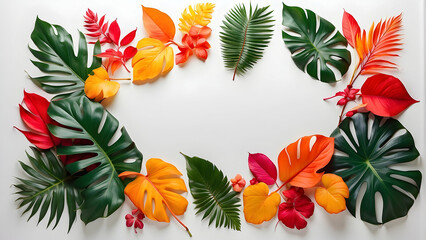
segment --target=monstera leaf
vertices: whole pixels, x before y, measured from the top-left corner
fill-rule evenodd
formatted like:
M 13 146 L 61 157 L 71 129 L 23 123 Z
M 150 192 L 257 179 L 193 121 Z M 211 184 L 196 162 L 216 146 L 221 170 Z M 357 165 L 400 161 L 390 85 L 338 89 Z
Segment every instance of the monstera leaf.
M 75 180 L 75 186 L 82 189 L 82 194 L 84 201 L 80 207 L 82 212 L 81 215 L 82 222 L 88 223 L 100 217 L 108 216 L 120 207 L 124 199 L 124 186 L 117 174 L 126 171 L 140 172 L 142 160 L 142 155 L 137 148 L 124 128 L 118 133 L 119 123 L 109 112 L 105 111 L 101 104 L 92 102 L 85 97 L 73 97 L 58 101 L 51 102 L 48 112 L 49 116 L 62 126 L 49 125 L 49 129 L 52 134 L 62 139 L 80 139 L 91 142 L 91 144 L 58 147 L 57 151 L 59 155 L 89 154 L 89 158 L 81 160 L 68 164 L 65 168 L 72 174 L 83 174 Z M 88 172 L 85 171 L 86 167 L 96 165 L 96 168 Z M 111 140 L 118 134 L 118 140 Z
M 320 17 L 317 22 L 317 15 L 313 12 L 309 10 L 304 11 L 304 9 L 297 7 L 290 7 L 284 4 L 282 14 L 283 18 L 282 25 L 286 28 L 282 33 L 282 37 L 286 45 L 292 54 L 293 60 L 299 69 L 307 72 L 310 76 L 323 82 L 337 82 L 336 77 L 332 70 L 328 65 L 332 66 L 338 70 L 343 75 L 346 73 L 351 62 L 351 57 L 349 51 L 342 46 L 347 47 L 347 40 L 337 30 L 334 34 L 335 27 L 330 22 Z
M 385 119 L 381 117 L 372 115 L 374 120 L 369 119 L 369 115 L 359 113 L 350 118 L 346 118 L 332 134 L 331 136 L 335 138 L 335 148 L 345 155 L 335 153 L 328 167 L 328 171 L 331 171 L 342 177 L 348 186 L 350 192 L 349 197 L 346 202 L 348 210 L 355 216 L 356 210 L 356 202 L 362 185 L 366 182 L 366 190 L 365 194 L 362 198 L 360 209 L 361 220 L 374 224 L 385 223 L 394 219 L 405 216 L 412 205 L 419 192 L 422 176 L 420 171 L 401 171 L 394 168 L 398 164 L 412 161 L 418 157 L 419 153 L 415 147 L 413 138 L 409 132 L 396 120 L 391 118 Z M 376 192 L 380 194 L 383 200 L 382 222 L 379 222 L 376 213 L 376 205 L 375 196 Z M 354 128 L 356 135 L 352 134 L 351 127 L 352 123 Z M 368 121 L 373 121 L 370 131 Z
M 71 36 L 65 29 L 58 25 L 53 25 L 37 18 L 34 29 L 31 35 L 31 39 L 38 50 L 30 47 L 30 51 L 37 60 L 32 60 L 32 63 L 41 71 L 49 75 L 38 77 L 30 77 L 33 82 L 47 92 L 53 94 L 74 93 L 74 95 L 84 94 L 84 83 L 89 74 L 95 69 L 101 66 L 101 59 L 94 56 L 101 53 L 100 44 L 95 44 L 91 66 L 87 68 L 88 62 L 88 53 L 86 41 L 83 33 L 79 32 L 80 38 L 78 45 L 78 53 L 74 54 L 74 49 L 73 40 Z
M 79 190 L 74 187 L 73 180 L 66 172 L 61 162 L 57 157 L 54 152 L 50 150 L 43 152 L 36 148 L 32 147 L 34 157 L 27 154 L 29 161 L 30 159 L 31 166 L 24 163 L 20 162 L 22 168 L 29 177 L 24 179 L 18 178 L 20 182 L 14 186 L 20 190 L 15 193 L 19 196 L 17 200 L 20 202 L 19 208 L 26 206 L 24 213 L 31 210 L 29 220 L 39 211 L 39 217 L 38 222 L 44 219 L 49 209 L 50 213 L 48 223 L 48 227 L 56 217 L 56 222 L 53 228 L 55 228 L 61 217 L 65 207 L 65 200 L 67 205 L 69 220 L 69 232 L 75 220 L 77 207 L 81 204 L 81 198 Z

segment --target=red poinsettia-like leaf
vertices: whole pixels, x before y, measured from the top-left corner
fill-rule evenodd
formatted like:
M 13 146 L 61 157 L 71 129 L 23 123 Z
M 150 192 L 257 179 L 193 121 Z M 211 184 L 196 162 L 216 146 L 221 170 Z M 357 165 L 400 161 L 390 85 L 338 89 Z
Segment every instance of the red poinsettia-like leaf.
M 366 104 L 366 109 L 377 115 L 385 117 L 390 117 L 394 116 L 398 114 L 410 106 L 418 101 L 412 98 L 408 93 L 406 89 L 402 83 L 399 79 L 389 75 L 383 74 L 377 74 L 367 79 L 361 88 L 361 94 L 363 103 Z
M 120 46 L 125 46 L 129 44 L 134 40 L 136 33 L 136 29 L 132 31 L 125 36 L 120 42 Z
M 121 34 L 120 28 L 117 22 L 117 20 L 116 20 L 112 22 L 109 28 L 108 35 L 111 39 L 116 45 L 119 45 L 120 34 Z
M 250 171 L 251 171 L 257 181 L 266 183 L 267 185 L 271 185 L 275 183 L 277 178 L 277 169 L 274 163 L 265 155 L 261 153 L 250 154 L 249 152 L 248 162 Z
M 360 34 L 361 31 L 359 26 L 357 22 L 353 16 L 344 10 L 344 12 L 342 22 L 342 27 L 343 33 L 349 44 L 354 48 L 355 48 L 356 35 Z
M 313 215 L 314 209 L 314 203 L 310 199 L 310 198 L 305 195 L 302 188 L 291 187 L 291 188 L 283 192 L 284 196 L 287 198 L 287 201 L 280 204 L 278 212 L 278 219 L 286 226 L 290 228 L 294 228 L 295 227 L 300 230 L 306 227 L 307 225 L 305 218 L 309 218 Z
M 30 142 L 36 146 L 41 149 L 48 149 L 53 147 L 59 145 L 61 140 L 52 135 L 48 129 L 47 125 L 56 123 L 48 116 L 47 112 L 50 102 L 46 99 L 36 94 L 32 93 L 28 93 L 24 90 L 24 96 L 23 103 L 27 106 L 28 110 L 24 108 L 21 104 L 19 106 L 21 119 L 30 130 L 31 131 L 25 131 L 20 129 L 16 127 L 15 128 L 25 135 L 25 136 Z

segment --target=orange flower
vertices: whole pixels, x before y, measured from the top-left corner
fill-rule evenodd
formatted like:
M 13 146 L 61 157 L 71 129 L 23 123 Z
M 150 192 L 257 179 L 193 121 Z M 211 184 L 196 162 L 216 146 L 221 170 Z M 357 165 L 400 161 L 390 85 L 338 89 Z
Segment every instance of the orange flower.
M 236 192 L 241 192 L 244 187 L 245 187 L 246 183 L 245 179 L 239 174 L 237 174 L 234 178 L 230 180 L 233 187 L 233 190 Z

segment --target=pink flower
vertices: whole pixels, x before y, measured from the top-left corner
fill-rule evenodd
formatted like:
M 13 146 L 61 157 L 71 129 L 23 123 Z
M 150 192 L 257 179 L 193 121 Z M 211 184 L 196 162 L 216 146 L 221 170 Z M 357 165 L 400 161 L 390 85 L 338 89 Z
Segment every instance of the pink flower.
M 328 100 L 335 97 L 342 97 L 336 104 L 342 106 L 347 104 L 347 102 L 352 101 L 354 101 L 358 92 L 361 90 L 359 89 L 352 88 L 352 85 L 347 85 L 347 86 L 344 91 L 341 91 L 337 92 L 334 96 L 327 98 L 322 99 L 324 100 Z
M 133 211 L 132 209 L 132 214 L 127 214 L 125 217 L 126 221 L 126 225 L 127 227 L 131 227 L 134 226 L 134 230 L 136 234 L 137 233 L 136 229 L 139 228 L 139 229 L 143 229 L 144 225 L 142 221 L 142 219 L 146 216 L 141 212 L 138 210 L 140 209 L 134 209 Z
M 230 180 L 234 191 L 237 192 L 241 192 L 244 187 L 245 187 L 246 183 L 245 179 L 239 174 L 237 174 L 234 178 Z

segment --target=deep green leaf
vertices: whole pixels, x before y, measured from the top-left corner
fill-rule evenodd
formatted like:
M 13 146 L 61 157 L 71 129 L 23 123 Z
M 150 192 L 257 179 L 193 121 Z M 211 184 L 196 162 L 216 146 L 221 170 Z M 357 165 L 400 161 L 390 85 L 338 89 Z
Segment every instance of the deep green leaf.
M 124 186 L 122 182 L 118 177 L 119 173 L 126 171 L 141 172 L 142 156 L 123 126 L 118 133 L 119 124 L 117 120 L 98 103 L 92 102 L 85 97 L 73 97 L 58 101 L 51 102 L 48 112 L 49 116 L 63 126 L 50 125 L 49 128 L 52 134 L 62 139 L 83 139 L 91 144 L 58 147 L 56 152 L 60 155 L 89 154 L 88 158 L 81 160 L 75 162 L 67 165 L 66 169 L 72 174 L 84 172 L 86 168 L 94 164 L 97 164 L 96 168 L 78 177 L 75 182 L 76 186 L 82 189 L 82 194 L 84 202 L 81 206 L 81 218 L 86 224 L 100 217 L 108 216 L 120 207 L 124 200 Z M 118 134 L 118 140 L 113 139 L 114 134 Z
M 317 21 L 317 16 L 314 12 L 307 10 L 297 7 L 289 7 L 283 3 L 283 13 L 282 11 L 283 20 L 282 25 L 286 28 L 282 33 L 282 37 L 286 45 L 292 54 L 292 59 L 300 70 L 307 72 L 310 76 L 323 82 L 337 82 L 336 77 L 332 70 L 328 65 L 332 66 L 338 70 L 342 76 L 347 72 L 351 62 L 350 52 L 346 49 L 347 41 L 339 31 L 335 31 L 335 26 L 326 20 L 318 16 L 320 21 Z
M 53 25 L 41 20 L 37 17 L 34 29 L 31 36 L 34 45 L 39 49 L 29 48 L 32 54 L 38 60 L 32 60 L 32 63 L 41 71 L 48 75 L 37 77 L 30 77 L 33 82 L 47 92 L 54 94 L 59 94 L 70 93 L 84 95 L 84 84 L 86 79 L 92 70 L 101 66 L 101 59 L 94 56 L 101 53 L 100 43 L 95 44 L 91 66 L 88 68 L 88 53 L 86 40 L 84 34 L 79 33 L 80 38 L 78 46 L 78 53 L 74 54 L 74 49 L 73 40 L 71 36 L 65 29 L 58 25 Z
M 361 219 L 373 224 L 385 223 L 394 219 L 402 217 L 407 214 L 419 192 L 422 176 L 420 171 L 406 171 L 396 170 L 397 165 L 415 160 L 419 155 L 412 136 L 402 125 L 399 121 L 391 118 L 386 119 L 372 114 L 373 119 L 369 119 L 368 113 L 359 113 L 350 118 L 346 118 L 332 134 L 335 139 L 335 148 L 343 153 L 336 152 L 326 170 L 342 177 L 349 187 L 350 195 L 347 201 L 348 209 L 354 217 L 356 213 L 356 202 L 362 185 L 366 183 L 366 191 L 362 199 L 360 209 Z M 375 196 L 376 192 L 380 194 L 383 200 L 382 222 L 378 221 L 376 214 L 376 205 Z M 369 121 L 373 122 L 369 130 Z M 353 124 L 355 136 L 351 130 Z
M 247 70 L 251 69 L 254 65 L 263 55 L 264 50 L 268 45 L 272 36 L 273 26 L 272 11 L 267 11 L 269 6 L 260 8 L 257 6 L 253 11 L 251 3 L 248 13 L 244 4 L 237 5 L 228 12 L 223 22 L 222 31 L 220 35 L 222 49 L 222 53 L 225 63 L 225 67 L 234 71 L 233 80 L 236 74 L 244 74 Z
M 54 229 L 61 218 L 65 205 L 65 198 L 70 199 L 67 204 L 69 219 L 69 226 L 68 231 L 70 230 L 75 220 L 76 212 L 77 207 L 81 204 L 81 198 L 79 190 L 75 188 L 71 177 L 68 176 L 61 162 L 51 150 L 42 152 L 36 148 L 32 148 L 34 157 L 27 154 L 31 164 L 30 166 L 22 162 L 20 162 L 22 168 L 28 175 L 26 179 L 18 179 L 20 183 L 14 186 L 20 190 L 15 193 L 20 196 L 17 200 L 21 202 L 19 208 L 26 206 L 24 213 L 31 210 L 28 220 L 32 218 L 39 211 L 39 217 L 38 222 L 43 220 L 48 210 L 50 211 L 48 226 L 56 219 Z
M 232 190 L 230 183 L 227 178 L 218 168 L 209 161 L 196 157 L 189 157 L 185 155 L 184 156 L 187 162 L 187 172 L 189 180 L 189 185 L 191 193 L 194 199 L 195 208 L 197 209 L 197 214 L 204 212 L 202 219 L 209 218 L 209 225 L 215 222 L 215 226 L 218 228 L 222 226 L 240 231 L 241 225 L 239 213 L 240 200 L 237 196 L 237 193 Z

